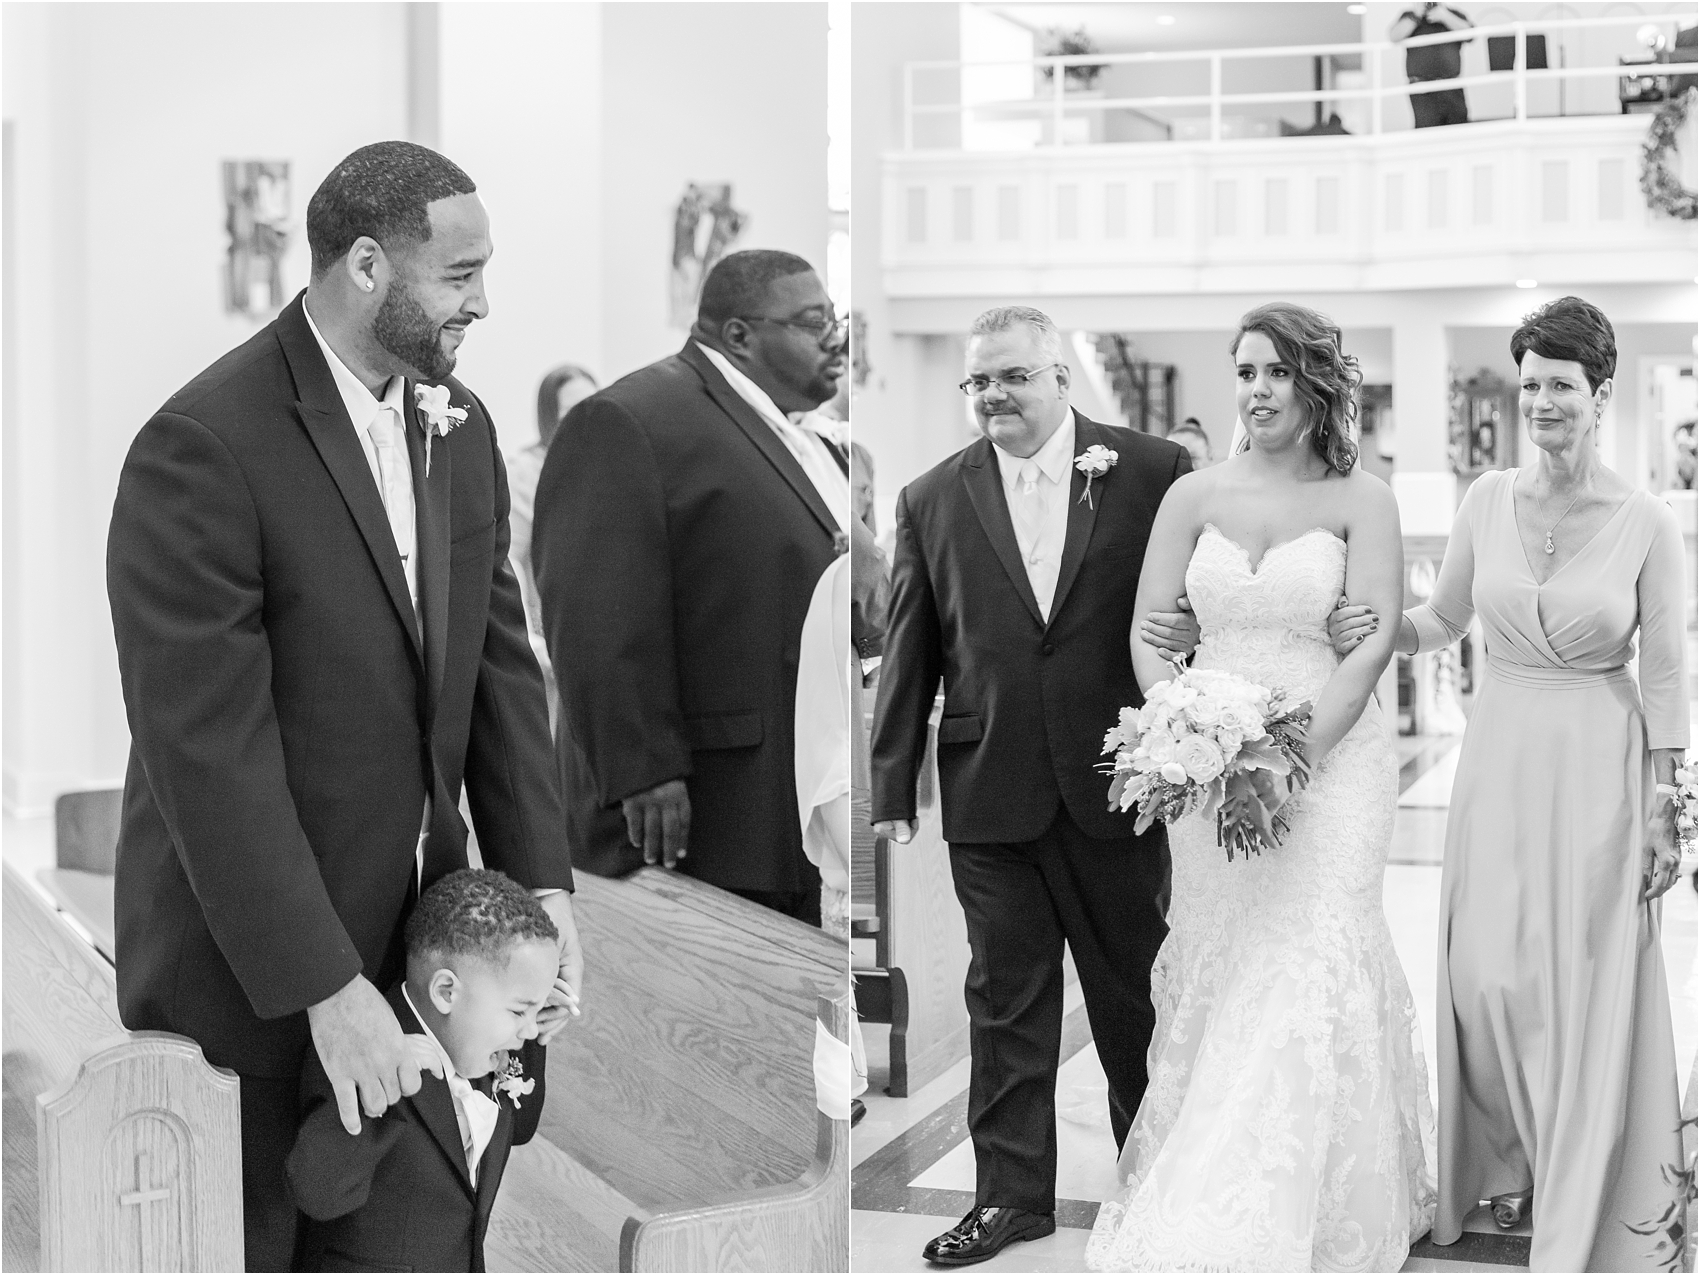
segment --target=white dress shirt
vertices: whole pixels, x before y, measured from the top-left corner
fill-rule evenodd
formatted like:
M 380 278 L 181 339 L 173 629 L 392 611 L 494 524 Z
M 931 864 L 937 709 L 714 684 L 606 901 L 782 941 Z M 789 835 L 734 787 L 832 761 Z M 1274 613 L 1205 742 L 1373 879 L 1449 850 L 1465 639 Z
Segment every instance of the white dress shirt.
M 469 1080 L 459 1075 L 452 1060 L 412 1001 L 406 985 L 402 987 L 404 998 L 442 1062 L 445 1080 L 450 1090 L 471 1184 L 476 1189 L 479 1163 L 493 1135 L 499 1113 L 496 1101 L 474 1088 Z
M 405 574 L 411 601 L 423 637 L 418 585 L 417 520 L 410 458 L 406 443 L 405 378 L 393 375 L 386 384 L 382 399 L 373 396 L 364 383 L 347 368 L 322 336 L 306 307 L 302 307 L 310 329 L 323 353 L 369 465 L 387 514 Z
M 1067 528 L 1069 496 L 1076 432 L 1072 409 L 1062 423 L 1032 458 L 1017 457 L 993 443 L 1018 545 L 1041 615 L 1048 621 L 1059 575 Z
M 760 386 L 734 366 L 724 355 L 698 341 L 698 347 L 725 377 L 732 389 L 762 417 L 797 460 L 836 520 L 841 533 L 849 531 L 850 491 L 848 478 L 835 459 L 816 413 L 798 413 L 788 418 Z

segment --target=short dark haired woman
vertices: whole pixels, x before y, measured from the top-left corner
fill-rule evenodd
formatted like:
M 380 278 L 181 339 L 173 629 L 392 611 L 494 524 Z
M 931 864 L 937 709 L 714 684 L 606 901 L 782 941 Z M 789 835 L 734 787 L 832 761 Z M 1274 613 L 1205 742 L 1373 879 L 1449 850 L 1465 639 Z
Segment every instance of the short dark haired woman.
M 1398 626 L 1397 649 L 1412 654 L 1458 642 L 1477 616 L 1486 630 L 1486 672 L 1458 759 L 1443 863 L 1438 1023 L 1440 1203 L 1432 1237 L 1443 1246 L 1459 1239 L 1465 1217 L 1484 1199 L 1507 1230 L 1532 1214 L 1531 1270 L 1651 1270 L 1672 1255 L 1633 1229 L 1661 1216 L 1677 1195 L 1662 1169 L 1683 1159 L 1670 1001 L 1660 944 L 1660 897 L 1677 879 L 1674 772 L 1690 735 L 1684 664 L 1685 589 L 1683 540 L 1672 508 L 1607 468 L 1596 450 L 1600 422 L 1612 395 L 1617 350 L 1611 324 L 1596 306 L 1565 296 L 1528 315 L 1511 340 L 1525 428 L 1538 453 L 1535 465 L 1481 475 L 1465 496 L 1429 603 L 1404 614 Z M 1341 611 L 1335 644 L 1350 651 L 1360 621 Z

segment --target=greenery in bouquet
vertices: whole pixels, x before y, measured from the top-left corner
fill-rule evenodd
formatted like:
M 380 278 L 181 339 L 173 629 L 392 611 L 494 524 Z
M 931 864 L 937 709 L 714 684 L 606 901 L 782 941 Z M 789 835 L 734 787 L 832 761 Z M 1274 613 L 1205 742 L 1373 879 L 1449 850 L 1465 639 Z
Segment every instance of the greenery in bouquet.
M 1135 831 L 1143 833 L 1158 819 L 1168 824 L 1194 812 L 1216 820 L 1218 842 L 1232 862 L 1236 850 L 1246 857 L 1280 843 L 1288 828 L 1279 810 L 1289 796 L 1310 781 L 1304 749 L 1311 707 L 1234 674 L 1215 670 L 1188 670 L 1177 660 L 1175 677 L 1149 688 L 1142 708 L 1122 708 L 1118 724 L 1107 733 L 1103 749 L 1116 759 L 1102 768 L 1112 775 L 1108 801 L 1111 810 L 1139 810 Z

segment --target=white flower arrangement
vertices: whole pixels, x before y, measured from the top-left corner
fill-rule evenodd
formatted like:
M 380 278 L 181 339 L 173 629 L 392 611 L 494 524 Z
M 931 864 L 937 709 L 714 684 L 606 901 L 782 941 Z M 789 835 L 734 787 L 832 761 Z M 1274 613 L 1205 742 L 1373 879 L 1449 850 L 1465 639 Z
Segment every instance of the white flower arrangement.
M 530 1095 L 535 1088 L 536 1079 L 524 1077 L 523 1066 L 517 1054 L 509 1054 L 499 1076 L 494 1081 L 493 1088 L 511 1101 L 516 1110 L 521 1106 L 520 1097 Z
M 1143 834 L 1158 818 L 1168 824 L 1197 810 L 1216 818 L 1218 841 L 1232 861 L 1236 849 L 1248 857 L 1280 842 L 1287 826 L 1278 809 L 1287 795 L 1309 783 L 1309 767 L 1303 751 L 1311 703 L 1286 703 L 1283 696 L 1229 672 L 1186 669 L 1177 661 L 1175 678 L 1152 686 L 1141 709 L 1122 708 L 1118 724 L 1106 734 L 1103 751 L 1116 759 L 1103 768 L 1113 775 L 1109 795 L 1110 810 L 1140 809 L 1135 831 Z
M 420 383 L 415 386 L 416 407 L 425 420 L 426 446 L 426 476 L 429 477 L 432 439 L 438 436 L 446 437 L 454 428 L 466 421 L 468 414 L 464 408 L 450 406 L 449 390 L 445 386 Z
M 1118 452 L 1102 445 L 1094 444 L 1075 458 L 1073 465 L 1085 475 L 1086 481 L 1081 500 L 1092 508 L 1091 487 L 1093 479 L 1104 476 L 1118 461 Z

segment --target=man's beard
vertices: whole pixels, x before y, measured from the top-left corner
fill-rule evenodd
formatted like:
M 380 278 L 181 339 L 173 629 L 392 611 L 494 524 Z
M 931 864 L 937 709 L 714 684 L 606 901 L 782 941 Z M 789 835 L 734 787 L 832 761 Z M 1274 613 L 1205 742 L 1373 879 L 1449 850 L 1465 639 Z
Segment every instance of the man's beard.
M 373 321 L 373 337 L 383 349 L 409 367 L 415 369 L 424 380 L 441 380 L 452 372 L 456 364 L 456 352 L 444 350 L 440 341 L 442 326 L 434 323 L 419 304 L 409 288 L 398 281 L 387 292 Z

